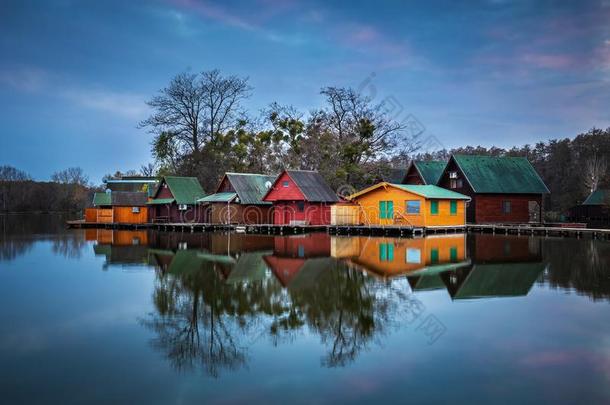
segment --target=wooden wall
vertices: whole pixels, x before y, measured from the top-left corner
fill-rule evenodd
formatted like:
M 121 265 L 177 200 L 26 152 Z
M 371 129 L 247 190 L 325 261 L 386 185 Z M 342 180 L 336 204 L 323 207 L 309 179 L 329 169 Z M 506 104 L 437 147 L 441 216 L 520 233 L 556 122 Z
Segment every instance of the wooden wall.
M 304 223 L 310 225 L 329 225 L 331 215 L 330 208 L 332 206 L 325 203 L 316 203 L 304 202 L 304 207 L 303 211 L 299 211 L 297 202 L 283 201 L 274 203 L 273 208 L 273 223 L 277 225 L 288 225 L 292 223 Z
M 236 204 L 216 203 L 209 204 L 209 222 L 215 224 L 222 224 L 227 223 L 228 212 L 231 224 L 268 224 L 273 222 L 273 218 L 271 213 L 272 205 L 248 205 Z
M 132 206 L 126 207 L 115 206 L 113 207 L 114 213 L 114 223 L 135 224 L 140 224 L 148 222 L 148 207 L 139 207 L 140 211 L 139 213 L 132 213 Z
M 356 198 L 356 202 L 361 206 L 360 215 L 360 223 L 368 225 L 387 225 L 398 224 L 416 226 L 457 226 L 465 224 L 465 200 L 457 200 L 457 214 L 453 215 L 450 214 L 450 200 L 439 200 L 439 214 L 432 215 L 430 210 L 431 202 L 423 197 L 409 192 L 392 187 L 381 187 Z M 397 219 L 384 219 L 380 218 L 379 205 L 379 201 L 393 201 L 394 212 Z M 407 200 L 420 201 L 420 214 L 406 214 L 406 202 Z
M 477 194 L 471 204 L 474 214 L 474 222 L 479 223 L 527 223 L 530 221 L 529 210 L 529 201 L 536 201 L 541 208 L 542 204 L 542 195 L 496 194 Z M 511 212 L 506 215 L 503 211 L 503 201 L 511 201 Z

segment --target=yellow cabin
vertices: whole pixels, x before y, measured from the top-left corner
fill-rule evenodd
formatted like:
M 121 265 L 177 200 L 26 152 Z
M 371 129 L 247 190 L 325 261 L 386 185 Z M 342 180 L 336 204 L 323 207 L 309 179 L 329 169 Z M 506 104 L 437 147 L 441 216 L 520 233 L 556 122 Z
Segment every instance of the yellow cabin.
M 432 185 L 411 185 L 382 182 L 354 194 L 348 198 L 357 205 L 359 223 L 365 225 L 396 225 L 424 227 L 463 226 L 466 222 L 466 203 L 471 200 L 468 196 Z

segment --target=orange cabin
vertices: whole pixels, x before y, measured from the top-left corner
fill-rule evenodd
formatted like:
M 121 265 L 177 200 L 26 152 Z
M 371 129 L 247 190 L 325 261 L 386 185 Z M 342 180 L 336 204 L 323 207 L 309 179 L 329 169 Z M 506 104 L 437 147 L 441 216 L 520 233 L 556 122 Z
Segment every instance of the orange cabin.
M 357 205 L 359 223 L 366 225 L 396 225 L 424 227 L 463 226 L 466 222 L 466 205 L 470 197 L 432 185 L 416 185 L 394 184 L 383 182 L 353 194 L 348 199 Z
M 148 195 L 144 192 L 113 192 L 111 193 L 95 193 L 93 202 L 95 207 L 86 209 L 85 212 L 85 221 L 93 223 L 110 223 L 139 224 L 149 222 L 148 208 L 146 205 Z

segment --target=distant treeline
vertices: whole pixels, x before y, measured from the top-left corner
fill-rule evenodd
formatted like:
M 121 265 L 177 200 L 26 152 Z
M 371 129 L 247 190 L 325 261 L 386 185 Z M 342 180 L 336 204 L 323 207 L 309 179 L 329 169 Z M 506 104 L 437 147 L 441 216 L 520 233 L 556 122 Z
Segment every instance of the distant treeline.
M 9 166 L 0 166 L 0 212 L 60 212 L 79 211 L 91 203 L 94 189 L 87 184 L 87 179 L 82 174 L 82 169 L 72 168 L 52 175 L 53 181 L 47 182 L 33 181 L 27 173 Z

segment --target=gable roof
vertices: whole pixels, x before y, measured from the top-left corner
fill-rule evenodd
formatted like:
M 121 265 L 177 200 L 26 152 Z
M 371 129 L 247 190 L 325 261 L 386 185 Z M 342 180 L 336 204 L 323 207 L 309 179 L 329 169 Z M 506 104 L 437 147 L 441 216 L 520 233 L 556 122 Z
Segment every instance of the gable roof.
M 442 174 L 448 162 L 440 161 L 412 161 L 410 165 L 414 167 L 420 175 L 422 179 L 426 185 L 436 185 Z
M 165 176 L 154 194 L 157 195 L 163 181 L 167 184 L 177 204 L 195 204 L 197 200 L 205 196 L 205 193 L 196 177 L 187 177 Z
M 582 205 L 610 205 L 610 189 L 598 189 L 590 194 L 587 198 Z
M 267 190 L 262 199 L 266 200 L 267 196 L 275 189 L 278 182 L 284 173 L 294 182 L 303 195 L 306 201 L 313 202 L 338 202 L 339 200 L 336 194 L 325 181 L 321 175 L 317 171 L 299 170 L 284 170 L 275 180 L 272 187 Z
M 417 185 L 393 184 L 385 182 L 381 182 L 351 195 L 347 198 L 350 200 L 375 190 L 381 187 L 391 187 L 403 190 L 423 197 L 429 199 L 442 199 L 465 200 L 470 200 L 470 197 L 456 192 L 433 185 Z
M 478 193 L 501 193 L 524 194 L 545 194 L 550 192 L 531 164 L 525 157 L 499 157 L 472 155 L 454 155 L 450 158 L 453 159 L 464 174 L 474 191 Z
M 389 168 L 381 177 L 381 181 L 386 181 L 389 183 L 401 183 L 405 177 L 408 171 L 408 169 L 404 168 Z
M 111 202 L 113 206 L 142 206 L 146 205 L 148 197 L 146 192 L 111 192 Z
M 202 203 L 227 203 L 233 201 L 237 196 L 237 194 L 232 192 L 222 192 L 216 193 L 198 199 L 197 202 Z
M 111 195 L 110 193 L 102 192 L 95 192 L 93 198 L 93 205 L 96 206 L 104 206 L 111 205 Z
M 273 184 L 276 178 L 276 176 L 258 174 L 242 173 L 226 173 L 225 176 L 232 185 L 240 200 L 240 204 L 272 204 L 262 200 L 269 188 L 265 185 L 268 183 Z

